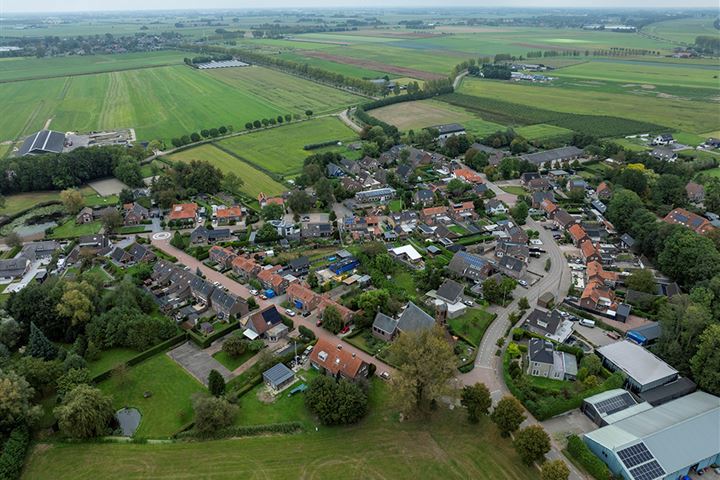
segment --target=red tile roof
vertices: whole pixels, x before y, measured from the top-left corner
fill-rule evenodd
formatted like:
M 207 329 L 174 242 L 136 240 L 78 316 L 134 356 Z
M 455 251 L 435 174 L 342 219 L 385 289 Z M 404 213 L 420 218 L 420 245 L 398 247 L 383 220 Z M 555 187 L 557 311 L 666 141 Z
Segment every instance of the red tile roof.
M 576 242 L 582 240 L 582 239 L 587 237 L 587 233 L 586 232 L 581 226 L 577 224 L 573 224 L 568 230 L 569 233 L 573 238 Z
M 217 218 L 227 218 L 242 217 L 242 212 L 241 207 L 237 206 L 219 209 L 217 209 L 216 214 Z
M 320 339 L 314 347 L 310 356 L 311 362 L 320 367 L 324 368 L 333 375 L 341 374 L 348 378 L 356 378 L 362 367 L 365 362 L 357 356 L 346 350 L 338 350 L 336 346 L 326 339 Z
M 171 209 L 169 216 L 169 220 L 185 220 L 194 219 L 197 215 L 198 205 L 194 203 L 188 203 L 184 204 L 174 204 Z

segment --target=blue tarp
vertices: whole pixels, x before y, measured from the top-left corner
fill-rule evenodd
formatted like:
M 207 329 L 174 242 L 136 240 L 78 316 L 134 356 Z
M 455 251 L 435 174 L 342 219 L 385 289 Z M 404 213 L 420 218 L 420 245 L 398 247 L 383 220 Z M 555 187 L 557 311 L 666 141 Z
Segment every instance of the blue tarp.
M 275 294 L 274 290 L 270 289 L 267 289 L 265 292 L 266 297 L 268 298 L 272 298 L 276 295 Z

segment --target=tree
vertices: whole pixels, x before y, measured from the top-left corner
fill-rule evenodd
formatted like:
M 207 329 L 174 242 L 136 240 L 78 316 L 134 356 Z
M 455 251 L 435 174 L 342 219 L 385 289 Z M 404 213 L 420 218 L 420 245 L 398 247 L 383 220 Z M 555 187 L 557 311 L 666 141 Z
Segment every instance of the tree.
M 236 175 L 234 172 L 226 172 L 222 180 L 221 184 L 221 188 L 225 191 L 232 194 L 237 194 L 241 188 L 244 184 L 244 180 Z
M 563 460 L 553 460 L 551 461 L 547 461 L 542 464 L 541 473 L 541 480 L 567 480 L 569 477 L 570 471 L 568 467 Z
M 232 335 L 223 343 L 222 348 L 223 352 L 232 357 L 238 357 L 242 355 L 247 349 L 247 342 L 238 336 Z
M 529 212 L 529 208 L 527 204 L 523 201 L 519 201 L 510 211 L 511 215 L 516 222 L 520 225 L 524 225 Z
M 691 361 L 692 372 L 697 383 L 700 388 L 714 395 L 720 395 L 720 324 L 714 324 L 707 327 L 701 335 L 697 351 Z
M 527 465 L 531 465 L 535 462 L 540 462 L 544 460 L 546 453 L 550 451 L 551 447 L 549 436 L 540 425 L 532 425 L 519 431 L 514 442 L 514 446 L 522 461 Z
M 625 283 L 628 288 L 634 290 L 647 293 L 654 294 L 657 292 L 657 284 L 653 272 L 648 269 L 639 269 L 634 271 L 625 279 Z
M 343 327 L 344 322 L 340 313 L 336 307 L 332 306 L 327 306 L 324 310 L 322 314 L 322 324 L 324 328 L 330 331 L 334 334 L 337 334 Z
M 79 385 L 83 384 L 90 385 L 92 381 L 89 370 L 85 367 L 80 369 L 70 369 L 63 375 L 57 379 L 57 391 L 61 398 L 62 397 Z
M 313 111 L 311 110 L 307 110 L 306 109 L 305 114 L 307 117 L 311 117 L 313 115 Z
M 657 258 L 658 264 L 663 273 L 673 278 L 683 286 L 693 286 L 699 282 L 707 281 L 720 272 L 720 253 L 710 239 L 697 234 L 693 231 L 676 225 L 671 234 L 665 239 L 662 250 Z
M 9 429 L 23 422 L 31 423 L 40 416 L 41 411 L 39 406 L 33 406 L 32 402 L 35 392 L 28 382 L 23 377 L 12 371 L 6 371 L 0 370 L 0 431 Z
M 247 348 L 252 352 L 257 352 L 261 350 L 265 347 L 265 345 L 264 341 L 260 339 L 256 339 L 249 342 Z
M 79 282 L 69 282 L 65 284 L 64 292 L 56 308 L 58 314 L 72 321 L 73 326 L 83 324 L 89 321 L 95 309 L 92 299 L 96 297 L 96 291 L 90 284 L 85 281 Z
M 323 177 L 315 184 L 315 188 L 318 200 L 326 206 L 328 206 L 332 204 L 334 200 L 333 192 L 334 192 L 333 186 L 327 178 Z
M 106 434 L 110 422 L 114 414 L 111 397 L 105 395 L 98 389 L 84 384 L 80 384 L 66 394 L 60 406 L 54 408 L 54 414 L 58 420 L 61 431 L 68 436 L 78 438 L 90 438 Z
M 63 361 L 63 368 L 66 372 L 72 369 L 83 369 L 87 368 L 87 363 L 85 359 L 81 356 L 73 352 L 68 353 Z
M 115 209 L 108 211 L 102 215 L 102 223 L 105 229 L 106 233 L 113 233 L 124 224 L 123 217 L 119 211 Z
M 417 412 L 427 412 L 433 402 L 437 401 L 443 396 L 450 395 L 454 393 L 450 383 L 456 372 L 456 358 L 440 327 L 425 329 L 418 332 L 404 332 L 389 348 L 390 363 L 398 367 L 398 372 L 392 382 L 395 399 L 406 413 Z
M 209 373 L 208 378 L 208 388 L 211 394 L 217 397 L 221 396 L 225 390 L 225 381 L 222 375 L 216 370 L 212 369 Z
M 460 195 L 470 188 L 470 185 L 463 181 L 457 178 L 454 178 L 448 182 L 447 187 L 447 191 L 454 196 Z
M 201 435 L 208 435 L 213 433 L 222 428 L 232 425 L 238 410 L 238 406 L 229 403 L 226 399 L 196 394 L 193 399 L 193 405 L 195 413 L 195 422 L 194 427 L 195 431 Z
M 9 349 L 14 348 L 21 338 L 22 332 L 22 328 L 18 322 L 4 311 L 0 310 L 0 344 L 4 345 Z
M 28 344 L 26 350 L 27 354 L 36 358 L 40 358 L 46 360 L 51 360 L 57 357 L 58 351 L 57 347 L 51 342 L 47 338 L 39 328 L 33 323 L 30 324 L 30 334 Z
M 311 381 L 308 389 L 305 393 L 305 404 L 310 411 L 318 417 L 321 422 L 326 425 L 349 424 L 358 422 L 368 411 L 368 396 L 358 384 L 350 382 L 344 379 L 337 381 L 333 378 L 328 376 L 318 376 Z
M 609 220 L 612 222 L 619 232 L 628 232 L 632 224 L 629 213 L 644 209 L 642 201 L 636 193 L 630 190 L 623 189 L 619 189 L 614 192 L 608 206 L 607 215 Z
M 521 297 L 518 303 L 518 308 L 519 306 L 520 310 L 528 310 L 530 307 L 529 301 L 528 301 L 527 297 L 523 297 L 525 296 Z
M 61 200 L 67 213 L 72 215 L 76 214 L 83 208 L 84 204 L 84 200 L 81 193 L 75 189 L 66 189 L 61 192 L 60 195 Z
M 132 203 L 135 199 L 133 191 L 127 188 L 123 188 L 119 194 L 119 203 L 123 204 Z
M 517 430 L 524 420 L 525 416 L 523 408 L 518 400 L 511 396 L 507 396 L 500 400 L 489 418 L 496 424 L 502 436 L 507 437 L 513 432 Z
M 306 192 L 301 190 L 297 190 L 290 195 L 288 199 L 288 205 L 290 209 L 294 212 L 299 213 L 306 213 L 312 208 L 313 204 L 313 200 Z
M 468 420 L 472 423 L 478 423 L 481 416 L 487 415 L 492 404 L 492 400 L 488 389 L 484 383 L 477 383 L 474 385 L 464 387 L 461 393 L 461 405 L 467 408 Z
M 7 245 L 12 248 L 17 248 L 23 245 L 22 239 L 16 232 L 12 231 L 6 235 L 4 240 Z
M 256 237 L 256 241 L 259 243 L 271 242 L 277 240 L 279 237 L 279 235 L 276 227 L 275 227 L 269 223 L 265 223 L 258 231 Z
M 641 195 L 647 190 L 647 178 L 642 170 L 626 166 L 616 178 L 614 182 L 625 188 Z
M 275 204 L 268 204 L 262 208 L 261 213 L 263 220 L 278 220 L 282 218 L 284 214 L 284 209 L 281 205 Z
M 133 187 L 138 187 L 143 185 L 143 182 L 140 165 L 137 159 L 131 155 L 123 155 L 119 160 L 117 165 L 113 171 L 114 176 L 124 183 Z
M 672 365 L 684 375 L 691 375 L 690 359 L 694 356 L 699 344 L 701 335 L 712 322 L 711 313 L 704 306 L 693 303 L 687 295 L 675 295 L 660 307 L 657 317 L 661 327 L 661 333 L 656 345 L 655 353 Z
M 201 135 L 196 132 L 194 132 L 190 134 L 190 138 L 192 142 L 197 142 L 201 140 Z

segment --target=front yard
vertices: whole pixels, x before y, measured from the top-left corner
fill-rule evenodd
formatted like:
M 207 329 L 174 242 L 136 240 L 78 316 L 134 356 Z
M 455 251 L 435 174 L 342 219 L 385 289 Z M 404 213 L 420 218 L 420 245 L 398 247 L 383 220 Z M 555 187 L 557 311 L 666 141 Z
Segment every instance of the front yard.
M 479 346 L 485 332 L 494 319 L 496 315 L 480 308 L 469 308 L 466 313 L 459 317 L 449 320 L 450 329 L 453 333 L 463 337 L 475 347 Z
M 102 227 L 102 223 L 99 221 L 95 221 L 83 224 L 77 224 L 74 218 L 72 218 L 60 226 L 54 228 L 52 233 L 47 237 L 54 239 L 74 238 L 87 235 L 92 235 L 98 233 Z
M 221 350 L 212 355 L 216 360 L 231 371 L 235 370 L 237 368 L 254 356 L 257 352 L 247 350 L 241 355 L 237 357 L 233 357 Z

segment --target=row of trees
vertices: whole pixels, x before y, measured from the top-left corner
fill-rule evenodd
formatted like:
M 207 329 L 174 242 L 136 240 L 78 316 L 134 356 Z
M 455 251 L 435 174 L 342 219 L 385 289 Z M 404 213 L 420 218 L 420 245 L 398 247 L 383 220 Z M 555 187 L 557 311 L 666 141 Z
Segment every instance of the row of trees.
M 224 173 L 209 162 L 202 160 L 192 160 L 188 163 L 180 162 L 174 163 L 170 168 L 166 168 L 161 176 L 153 180 L 151 187 L 152 198 L 163 208 L 168 208 L 178 200 L 190 198 L 201 193 L 206 194 L 214 194 L 222 190 L 231 193 L 236 194 L 244 182 L 233 172 Z
M 244 123 L 245 129 L 248 130 L 258 129 L 262 127 L 267 127 L 290 122 L 293 120 L 298 120 L 302 117 L 298 114 L 290 115 L 292 114 L 286 114 L 284 115 L 279 115 L 274 118 L 265 118 Z M 312 110 L 306 110 L 305 114 L 309 119 L 313 114 Z
M 184 135 L 180 137 L 171 138 L 171 144 L 176 148 L 192 143 L 198 142 L 203 139 L 215 138 L 232 132 L 233 128 L 230 124 L 227 126 L 222 126 L 215 128 L 203 129 L 199 132 L 193 132 L 188 135 Z

